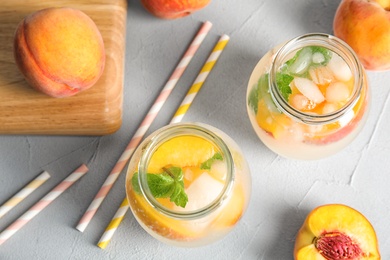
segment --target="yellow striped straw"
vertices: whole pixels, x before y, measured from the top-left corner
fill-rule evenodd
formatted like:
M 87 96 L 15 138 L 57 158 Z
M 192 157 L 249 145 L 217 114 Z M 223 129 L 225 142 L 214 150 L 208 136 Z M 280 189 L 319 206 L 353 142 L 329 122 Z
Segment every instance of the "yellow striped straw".
M 205 81 L 221 54 L 228 42 L 230 38 L 226 35 L 222 35 L 212 51 L 191 87 L 170 122 L 170 124 L 181 122 L 182 119 L 188 110 L 192 102 L 201 88 Z M 111 221 L 97 244 L 100 248 L 105 249 L 109 243 L 111 239 L 124 217 L 129 208 L 127 197 L 122 202 L 119 208 Z
M 122 202 L 119 208 L 103 234 L 97 245 L 101 248 L 104 249 L 106 248 L 116 230 L 122 221 L 125 215 L 129 208 L 129 206 L 127 198 L 125 198 Z
M 207 77 L 213 68 L 225 47 L 230 39 L 228 35 L 222 35 L 209 56 L 194 82 L 181 104 L 174 115 L 170 123 L 171 124 L 180 122 L 191 105 L 195 97 L 201 88 L 205 81 Z
M 50 178 L 50 176 L 48 172 L 45 171 L 38 176 L 11 198 L 0 207 L 0 218 L 2 217 L 13 208 L 23 200 L 35 190 Z

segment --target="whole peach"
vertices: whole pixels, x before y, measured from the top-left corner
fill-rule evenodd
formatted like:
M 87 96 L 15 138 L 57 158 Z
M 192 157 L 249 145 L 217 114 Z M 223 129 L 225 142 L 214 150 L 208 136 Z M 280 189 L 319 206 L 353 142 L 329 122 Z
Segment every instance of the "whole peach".
M 102 37 L 96 25 L 89 16 L 79 10 L 71 8 L 62 7 L 60 8 L 50 8 L 37 11 L 29 15 L 22 20 L 16 29 L 14 41 L 14 55 L 16 63 L 28 83 L 35 89 L 53 97 L 68 97 L 87 89 L 94 85 L 100 77 L 104 69 L 105 61 L 105 51 Z
M 356 53 L 364 67 L 369 70 L 390 70 L 390 0 L 342 0 L 336 12 L 333 23 L 334 34 L 351 46 Z
M 156 16 L 160 18 L 169 19 L 174 19 L 186 16 L 190 14 L 195 11 L 199 10 L 203 8 L 209 4 L 210 0 L 151 0 L 141 0 L 141 2 L 145 8 L 151 13 Z

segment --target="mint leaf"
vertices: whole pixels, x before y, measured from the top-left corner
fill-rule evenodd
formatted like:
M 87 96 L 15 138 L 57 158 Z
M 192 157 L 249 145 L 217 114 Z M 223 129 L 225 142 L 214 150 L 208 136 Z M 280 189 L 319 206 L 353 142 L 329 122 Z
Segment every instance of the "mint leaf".
M 163 169 L 165 173 L 172 177 L 175 181 L 182 181 L 184 177 L 184 175 L 182 169 L 179 167 L 174 167 L 166 168 L 164 167 Z
M 147 181 L 150 191 L 155 198 L 170 198 L 170 201 L 174 203 L 178 206 L 184 207 L 188 201 L 188 197 L 184 189 L 184 175 L 182 169 L 179 167 L 172 167 L 168 168 L 163 168 L 164 172 L 159 174 L 147 173 L 146 177 Z M 142 193 L 141 192 L 138 180 L 138 172 L 135 172 L 131 180 L 134 191 L 138 193 Z
M 288 74 L 281 73 L 277 73 L 276 76 L 276 82 L 279 90 L 281 94 L 286 101 L 288 101 L 289 96 L 292 92 L 290 85 L 291 81 L 295 78 L 294 77 Z
M 175 182 L 174 189 L 174 190 L 171 196 L 170 197 L 170 201 L 176 204 L 176 205 L 184 208 L 186 205 L 188 201 L 188 197 L 184 190 L 184 183 L 182 182 Z
M 170 196 L 172 194 L 173 190 L 174 179 L 170 176 L 164 173 L 160 174 L 147 174 L 147 179 L 149 188 L 152 194 L 155 198 L 166 198 Z
M 223 158 L 221 154 L 222 153 L 217 152 L 218 153 L 215 153 L 212 157 L 205 161 L 206 162 L 201 163 L 200 168 L 201 169 L 205 170 L 209 170 L 211 169 L 211 165 L 217 160 L 221 160 L 222 162 Z
M 147 182 L 150 190 L 152 194 L 155 198 L 165 198 L 169 197 L 172 193 L 173 191 L 173 187 L 174 179 L 170 176 L 164 173 L 158 174 L 152 174 L 148 173 L 146 177 L 147 177 Z M 138 172 L 135 172 L 132 178 L 132 184 L 134 189 L 137 193 L 141 193 L 141 192 L 138 180 Z
M 269 86 L 268 77 L 268 73 L 263 75 L 262 75 L 258 81 L 257 85 L 254 87 L 252 89 L 249 95 L 248 100 L 248 105 L 253 109 L 255 114 L 257 114 L 258 110 L 258 103 L 261 98 L 267 93 L 268 93 Z

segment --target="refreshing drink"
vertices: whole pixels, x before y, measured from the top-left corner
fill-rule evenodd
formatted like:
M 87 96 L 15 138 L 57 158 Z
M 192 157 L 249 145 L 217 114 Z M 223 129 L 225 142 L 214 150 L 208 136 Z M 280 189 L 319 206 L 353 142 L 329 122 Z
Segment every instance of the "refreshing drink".
M 142 227 L 151 235 L 161 241 L 173 245 L 190 247 L 208 244 L 223 237 L 234 227 L 242 216 L 247 206 L 249 200 L 251 187 L 249 170 L 246 162 L 237 144 L 229 137 L 219 130 L 210 126 L 196 123 L 198 124 L 176 124 L 165 127 L 155 132 L 144 141 L 135 152 L 129 165 L 126 182 L 127 197 L 133 214 Z
M 363 126 L 367 116 L 369 96 L 366 76 L 364 70 L 351 49 L 339 39 L 325 34 L 314 34 L 301 36 L 273 49 L 262 58 L 255 68 L 248 83 L 247 100 L 247 108 L 250 120 L 257 134 L 264 144 L 276 153 L 286 157 L 298 159 L 318 159 L 334 154 L 350 143 L 360 131 Z

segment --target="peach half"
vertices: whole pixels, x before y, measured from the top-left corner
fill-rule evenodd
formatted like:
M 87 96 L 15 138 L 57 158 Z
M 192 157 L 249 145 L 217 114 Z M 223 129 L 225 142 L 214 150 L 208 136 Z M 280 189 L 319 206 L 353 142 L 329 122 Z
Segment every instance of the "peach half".
M 356 260 L 371 259 L 380 259 L 380 255 L 375 230 L 368 220 L 359 212 L 348 206 L 340 204 L 329 204 L 318 207 L 311 211 L 300 229 L 296 238 L 294 252 L 294 259 L 298 260 L 317 259 L 331 260 L 342 259 Z
M 60 98 L 74 95 L 93 86 L 98 80 L 103 73 L 105 62 L 105 50 L 103 40 L 101 34 L 96 25 L 91 18 L 81 11 L 73 8 L 62 7 L 60 8 L 50 8 L 37 11 L 24 18 L 19 24 L 16 30 L 14 40 L 14 55 L 17 66 L 31 87 L 50 96 Z

